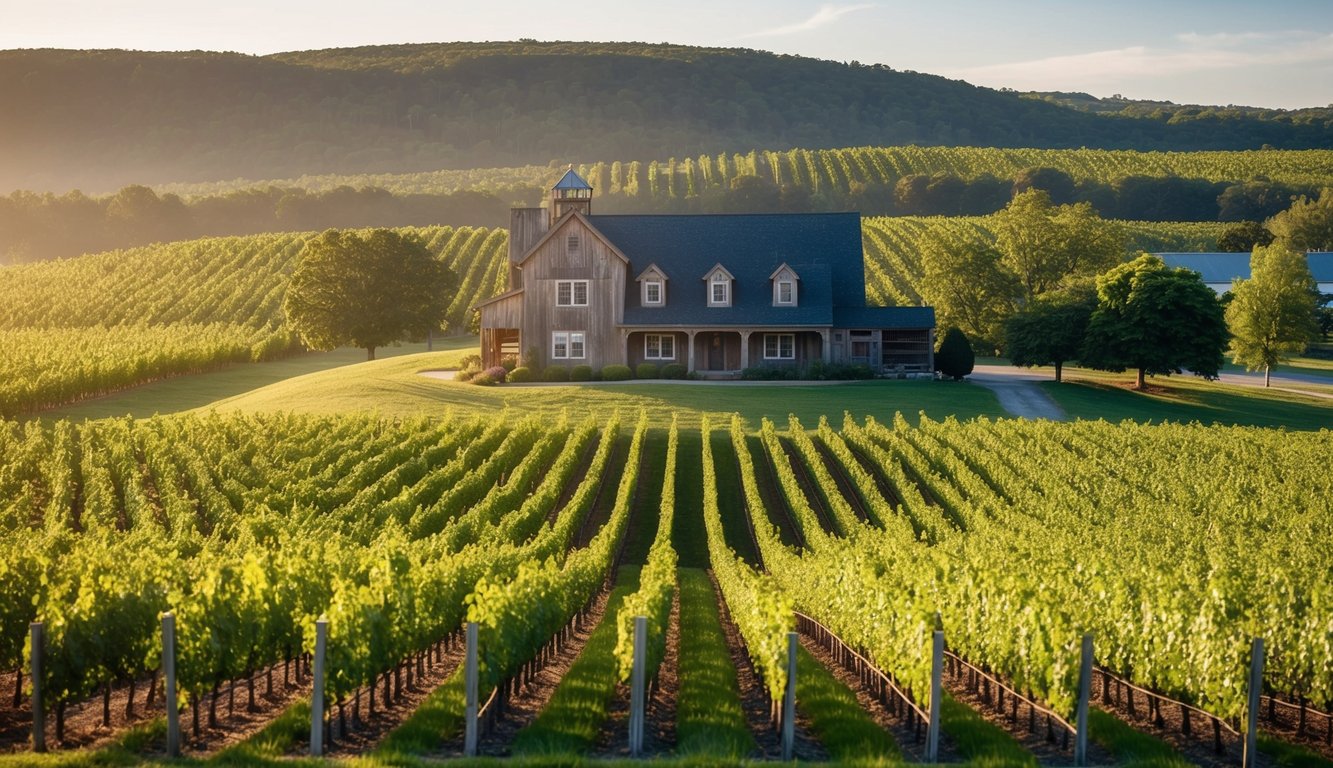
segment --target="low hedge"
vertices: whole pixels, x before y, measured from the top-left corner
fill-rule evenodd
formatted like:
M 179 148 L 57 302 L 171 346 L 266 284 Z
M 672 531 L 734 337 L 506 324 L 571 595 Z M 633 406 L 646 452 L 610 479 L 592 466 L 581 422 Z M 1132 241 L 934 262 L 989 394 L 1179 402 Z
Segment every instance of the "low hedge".
M 543 381 L 550 382 L 567 382 L 571 379 L 569 369 L 561 366 L 553 366 L 545 369 L 542 375 Z
M 590 365 L 577 365 L 570 369 L 569 376 L 569 381 L 580 382 L 584 382 L 591 381 L 593 377 L 593 371 Z
M 662 378 L 676 380 L 687 378 L 687 367 L 679 363 L 672 363 L 663 366 L 660 373 Z
M 624 381 L 632 378 L 632 374 L 631 370 L 627 365 L 613 364 L 604 367 L 601 371 L 601 377 L 603 381 Z
M 506 380 L 511 383 L 524 383 L 534 381 L 536 377 L 532 369 L 525 366 L 519 366 L 509 373 Z
M 659 378 L 660 372 L 659 366 L 654 363 L 645 362 L 639 364 L 635 370 L 635 377 L 639 379 L 654 379 Z

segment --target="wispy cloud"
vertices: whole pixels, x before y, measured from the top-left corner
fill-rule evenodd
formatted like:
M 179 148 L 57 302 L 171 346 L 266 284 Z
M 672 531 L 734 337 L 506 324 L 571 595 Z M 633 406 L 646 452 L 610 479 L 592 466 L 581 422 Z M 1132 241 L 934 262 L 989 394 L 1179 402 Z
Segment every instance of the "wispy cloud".
M 1333 35 L 1294 31 L 1279 33 L 1226 33 L 1202 35 L 1190 32 L 1175 35 L 1176 46 L 1136 46 L 1030 60 L 977 66 L 955 70 L 952 74 L 970 80 L 1004 85 L 1022 90 L 1065 90 L 1077 83 L 1079 89 L 1093 88 L 1135 77 L 1159 77 L 1276 65 L 1333 64 Z
M 784 36 L 810 31 L 832 24 L 843 16 L 853 12 L 873 8 L 873 4 L 844 5 L 843 6 L 827 5 L 822 6 L 811 16 L 803 21 L 781 26 L 740 35 L 737 39 Z

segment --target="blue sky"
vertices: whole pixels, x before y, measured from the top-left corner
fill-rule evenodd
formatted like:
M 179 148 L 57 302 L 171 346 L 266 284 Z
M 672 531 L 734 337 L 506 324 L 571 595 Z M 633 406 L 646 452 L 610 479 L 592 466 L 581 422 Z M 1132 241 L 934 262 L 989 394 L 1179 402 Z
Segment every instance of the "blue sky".
M 962 79 L 981 85 L 1029 90 L 1065 90 L 1192 103 L 1237 104 L 1290 108 L 1333 104 L 1333 0 L 1101 1 L 1096 2 L 973 0 L 808 2 L 804 0 L 675 0 L 671 2 L 523 0 L 490 1 L 357 0 L 0 0 L 0 49 L 33 47 L 232 50 L 252 53 L 384 43 L 466 40 L 629 40 L 715 46 L 740 46 L 842 61 L 856 60 Z

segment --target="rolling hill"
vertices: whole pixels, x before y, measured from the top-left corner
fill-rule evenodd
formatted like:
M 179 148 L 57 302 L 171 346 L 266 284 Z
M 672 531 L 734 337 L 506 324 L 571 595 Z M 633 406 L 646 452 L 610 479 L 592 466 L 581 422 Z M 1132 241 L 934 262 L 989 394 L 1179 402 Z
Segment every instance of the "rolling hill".
M 904 144 L 1021 147 L 1082 147 L 1189 150 L 1203 149 L 1316 148 L 1333 146 L 1333 124 L 1322 111 L 1210 113 L 1186 119 L 1100 114 L 930 75 L 754 51 L 629 43 L 550 43 L 522 42 L 398 45 L 249 56 L 235 53 L 32 50 L 0 51 L 0 189 L 109 191 L 125 184 L 434 169 L 543 163 L 553 158 L 690 156 L 702 152 Z

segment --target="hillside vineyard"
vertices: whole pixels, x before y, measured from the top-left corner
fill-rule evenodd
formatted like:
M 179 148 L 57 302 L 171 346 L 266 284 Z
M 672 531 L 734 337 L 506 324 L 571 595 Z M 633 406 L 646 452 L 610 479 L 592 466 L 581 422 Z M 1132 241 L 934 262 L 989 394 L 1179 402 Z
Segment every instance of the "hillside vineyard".
M 304 350 L 281 314 L 282 300 L 296 259 L 311 232 L 197 240 L 85 256 L 78 259 L 14 267 L 0 271 L 0 339 L 12 353 L 0 358 L 0 416 L 9 416 L 101 394 L 161 378 L 213 369 L 231 363 L 268 360 Z M 465 330 L 474 300 L 504 289 L 506 232 L 479 228 L 430 227 L 398 230 L 421 240 L 459 275 L 459 288 L 445 317 L 450 329 Z
M 1309 500 L 1333 498 L 1333 481 L 1324 466 L 1328 435 L 1219 427 L 1008 421 L 825 422 L 809 430 L 795 419 L 748 434 L 738 417 L 694 431 L 651 430 L 643 413 L 636 420 L 426 419 L 392 422 L 366 417 L 219 415 L 38 425 L 0 422 L 0 667 L 26 669 L 28 622 L 44 621 L 43 700 L 61 730 L 67 706 L 153 672 L 162 664 L 158 613 L 173 610 L 178 626 L 176 670 L 195 728 L 216 718 L 220 687 L 311 652 L 317 616 L 329 622 L 325 694 L 336 720 L 358 695 L 406 672 L 409 686 L 466 619 L 479 622 L 483 692 L 516 680 L 610 583 L 632 527 L 645 531 L 646 568 L 633 571 L 624 607 L 602 619 L 619 628 L 604 660 L 624 674 L 629 616 L 649 615 L 652 668 L 663 658 L 679 546 L 686 527 L 700 526 L 721 597 L 770 698 L 779 699 L 786 683 L 786 639 L 796 609 L 834 631 L 927 707 L 930 634 L 939 618 L 951 651 L 1073 717 L 1081 636 L 1093 633 L 1098 667 L 1232 723 L 1244 714 L 1249 639 L 1267 641 L 1264 692 L 1319 709 L 1333 703 L 1333 588 L 1326 576 L 1333 549 L 1329 516 Z M 457 670 L 423 705 L 440 724 L 436 745 L 457 737 L 463 706 Z M 1231 470 L 1226 482 L 1213 482 L 1220 457 Z

